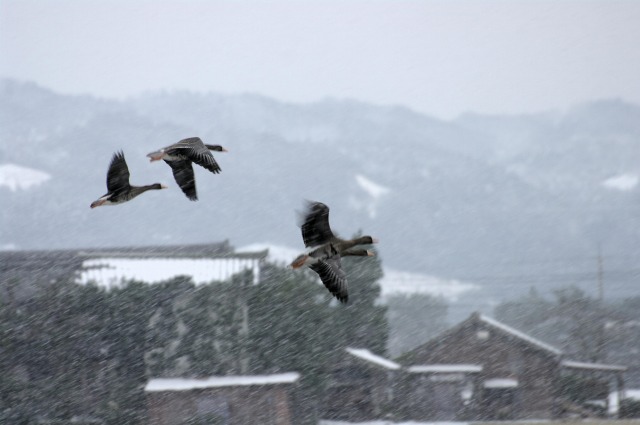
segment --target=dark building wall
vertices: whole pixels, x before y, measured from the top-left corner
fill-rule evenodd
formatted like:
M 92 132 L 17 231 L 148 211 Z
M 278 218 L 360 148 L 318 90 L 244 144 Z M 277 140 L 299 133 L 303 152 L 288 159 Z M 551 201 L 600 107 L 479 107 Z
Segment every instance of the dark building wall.
M 152 392 L 147 395 L 148 403 L 149 425 L 181 425 L 197 418 L 204 420 L 218 420 L 221 425 L 293 425 L 293 421 L 289 405 L 289 397 L 288 390 L 281 386 L 253 386 L 249 387 L 218 388 L 183 391 Z
M 480 401 L 477 406 L 477 413 L 481 419 L 506 419 L 551 418 L 556 410 L 556 391 L 559 363 L 559 358 L 552 353 L 531 344 L 515 336 L 491 326 L 479 320 L 469 319 L 438 338 L 416 349 L 402 358 L 405 365 L 436 364 L 475 364 L 483 366 L 483 370 L 479 375 L 479 384 L 475 395 Z M 481 388 L 483 381 L 496 378 L 509 378 L 518 380 L 518 387 L 513 389 L 495 390 Z M 495 402 L 497 398 L 504 398 L 504 403 Z
M 393 371 L 366 362 L 349 355 L 345 355 L 341 362 L 334 368 L 331 374 L 325 399 L 323 401 L 323 419 L 351 421 L 362 421 L 378 419 L 382 416 L 390 401 L 390 393 L 393 383 Z

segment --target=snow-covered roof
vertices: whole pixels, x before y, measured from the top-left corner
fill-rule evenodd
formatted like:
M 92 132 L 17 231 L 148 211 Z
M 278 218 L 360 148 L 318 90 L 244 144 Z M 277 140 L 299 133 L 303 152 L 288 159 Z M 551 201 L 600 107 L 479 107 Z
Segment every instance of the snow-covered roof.
M 346 351 L 351 354 L 366 361 L 370 362 L 388 369 L 395 370 L 400 369 L 400 365 L 392 361 L 372 353 L 368 350 L 364 349 L 346 348 Z
M 566 360 L 561 362 L 561 365 L 568 368 L 581 369 L 587 370 L 610 371 L 616 371 L 621 372 L 627 370 L 627 367 L 619 365 L 604 364 L 594 363 L 581 362 Z
M 480 372 L 484 369 L 481 365 L 465 364 L 433 364 L 429 365 L 417 365 L 411 366 L 406 370 L 411 373 L 476 373 Z
M 510 378 L 494 378 L 485 380 L 483 386 L 486 388 L 514 388 L 518 386 L 518 380 Z
M 479 315 L 479 319 L 483 322 L 491 326 L 529 343 L 530 344 L 556 355 L 561 355 L 562 351 L 554 347 L 517 330 L 484 315 Z
M 180 275 L 190 276 L 196 285 L 208 283 L 212 281 L 225 281 L 229 279 L 235 274 L 248 269 L 253 272 L 254 280 L 259 278 L 260 260 L 252 258 L 240 258 L 234 257 L 218 258 L 126 258 L 105 256 L 105 257 L 87 259 L 83 261 L 83 268 L 78 278 L 78 283 L 84 284 L 93 281 L 100 286 L 109 288 L 118 285 L 127 280 L 135 280 L 150 283 L 155 283 L 167 280 Z
M 187 391 L 197 389 L 238 386 L 257 386 L 295 383 L 299 379 L 300 375 L 294 371 L 289 373 L 267 375 L 243 376 L 217 376 L 201 379 L 177 378 L 156 378 L 149 380 L 145 388 L 145 392 L 178 391 Z

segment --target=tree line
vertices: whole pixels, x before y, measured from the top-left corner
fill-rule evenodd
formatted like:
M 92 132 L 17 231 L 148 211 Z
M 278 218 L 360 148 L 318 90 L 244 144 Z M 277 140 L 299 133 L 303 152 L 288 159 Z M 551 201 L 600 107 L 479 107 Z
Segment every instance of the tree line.
M 189 277 L 178 277 L 154 285 L 133 281 L 109 290 L 93 285 L 78 285 L 71 279 L 45 284 L 34 296 L 19 302 L 10 296 L 3 297 L 0 306 L 0 423 L 30 424 L 45 420 L 51 423 L 86 422 L 97 421 L 105 424 L 146 423 L 146 407 L 144 386 L 150 377 L 201 377 L 217 375 L 262 374 L 296 371 L 302 374 L 293 407 L 301 423 L 313 423 L 322 413 L 321 401 L 329 371 L 347 346 L 363 347 L 385 355 L 388 331 L 385 307 L 376 303 L 380 292 L 378 281 L 383 274 L 379 258 L 363 260 L 346 258 L 344 262 L 348 274 L 351 302 L 346 306 L 338 305 L 310 272 L 297 272 L 268 263 L 262 267 L 258 284 L 254 285 L 251 271 L 240 273 L 228 281 L 196 286 Z

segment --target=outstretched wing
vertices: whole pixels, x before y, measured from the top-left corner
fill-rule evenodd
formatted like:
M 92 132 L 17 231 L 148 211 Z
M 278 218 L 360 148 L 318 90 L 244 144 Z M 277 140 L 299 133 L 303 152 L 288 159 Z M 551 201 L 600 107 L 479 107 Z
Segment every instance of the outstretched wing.
M 176 181 L 185 195 L 192 201 L 197 201 L 197 196 L 194 173 L 191 162 L 187 160 L 179 160 L 169 161 L 165 160 L 166 163 L 169 164 L 172 169 L 173 174 Z
M 187 150 L 187 154 L 190 159 L 197 164 L 201 166 L 215 174 L 220 173 L 221 169 L 213 156 L 207 147 L 200 141 L 200 143 L 193 146 L 191 149 Z
M 221 169 L 210 151 L 199 137 L 191 137 L 179 141 L 170 148 L 173 149 L 179 149 L 181 153 L 193 162 L 216 174 L 221 172 Z
M 317 273 L 325 286 L 341 303 L 348 303 L 348 291 L 346 275 L 342 269 L 339 255 L 335 255 L 333 256 L 319 261 L 309 266 L 310 269 Z
M 303 240 L 306 248 L 321 245 L 331 240 L 334 236 L 329 224 L 329 208 L 325 204 L 318 202 L 309 202 L 307 205 L 307 209 L 304 215 L 303 222 L 301 226 Z
M 129 187 L 130 174 L 123 152 L 119 151 L 113 155 L 107 174 L 107 179 L 106 183 L 108 192 L 112 193 L 116 193 L 126 189 Z

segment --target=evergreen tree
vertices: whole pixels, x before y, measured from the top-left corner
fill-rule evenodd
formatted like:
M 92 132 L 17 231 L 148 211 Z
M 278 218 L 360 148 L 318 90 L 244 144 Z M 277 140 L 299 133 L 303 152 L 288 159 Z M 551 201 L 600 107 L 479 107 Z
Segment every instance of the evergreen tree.
M 379 355 L 386 355 L 386 347 L 388 335 L 388 326 L 386 316 L 387 307 L 381 304 L 379 299 L 381 290 L 378 282 L 383 276 L 382 266 L 380 258 L 376 255 L 375 257 L 342 257 L 342 264 L 347 276 L 349 292 L 349 303 L 334 310 L 334 322 L 341 324 L 336 327 L 336 332 L 340 335 L 341 343 L 337 349 L 343 349 L 347 347 L 366 348 Z
M 244 351 L 243 347 L 246 343 L 244 316 L 245 311 L 243 298 L 245 287 L 249 285 L 252 280 L 251 271 L 246 271 L 233 277 L 230 282 L 213 282 L 209 284 L 196 287 L 193 292 L 182 300 L 178 312 L 178 317 L 185 330 L 180 339 L 177 355 L 184 356 L 188 363 L 188 373 L 193 376 L 200 377 L 216 375 L 239 374 L 244 372 L 243 361 Z
M 189 295 L 194 292 L 195 286 L 191 278 L 187 276 L 178 276 L 168 280 L 148 287 L 149 297 L 147 301 L 149 305 L 155 306 L 155 310 L 148 324 L 147 335 L 148 348 L 145 357 L 148 375 L 152 377 L 170 377 L 179 375 L 177 347 L 180 339 L 178 310 L 180 304 L 185 302 Z
M 316 423 L 320 399 L 326 384 L 326 378 L 331 366 L 331 353 L 339 342 L 337 329 L 340 325 L 335 319 L 334 308 L 330 307 L 332 299 L 326 290 L 310 272 L 297 272 L 267 263 L 262 270 L 260 283 L 252 287 L 249 302 L 249 350 L 251 362 L 251 371 L 256 374 L 286 372 L 299 372 L 301 376 L 296 398 L 293 403 L 298 421 L 306 423 Z

